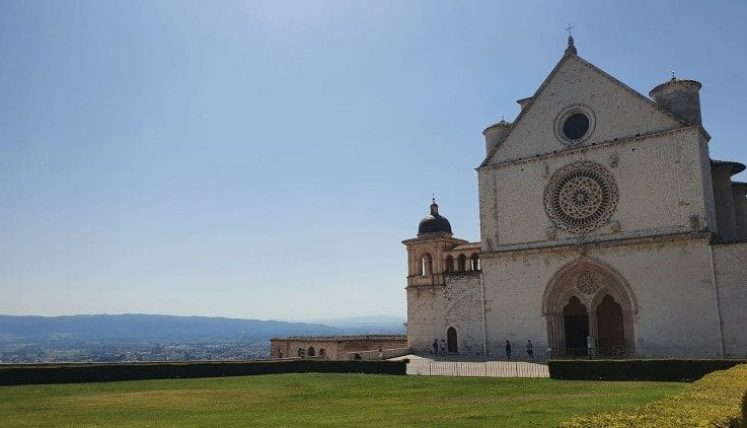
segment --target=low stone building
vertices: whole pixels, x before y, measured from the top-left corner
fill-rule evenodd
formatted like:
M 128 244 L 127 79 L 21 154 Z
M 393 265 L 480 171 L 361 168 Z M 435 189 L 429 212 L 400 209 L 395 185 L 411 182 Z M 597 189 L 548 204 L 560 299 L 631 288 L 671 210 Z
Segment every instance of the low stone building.
M 404 355 L 407 347 L 407 337 L 403 335 L 362 335 L 358 336 L 302 336 L 271 339 L 270 358 L 321 358 L 331 360 L 345 360 L 354 359 L 354 354 L 361 354 L 361 358 L 372 359 L 378 357 L 379 348 L 383 349 L 385 358 Z
M 420 222 L 417 237 L 403 241 L 408 252 L 407 301 L 407 334 L 409 346 L 417 353 L 430 353 L 432 341 L 446 339 L 451 353 L 503 356 L 508 342 L 516 354 L 524 355 L 530 340 L 535 354 L 575 352 L 652 357 L 706 357 L 747 356 L 747 184 L 730 179 L 746 167 L 738 162 L 712 160 L 709 153 L 710 136 L 702 125 L 699 82 L 674 78 L 655 87 L 648 98 L 578 56 L 572 37 L 563 56 L 532 97 L 519 99 L 520 111 L 513 123 L 502 121 L 485 129 L 486 156 L 477 169 L 481 242 L 471 243 L 453 236 L 450 222 L 440 214 L 434 199 L 429 215 Z

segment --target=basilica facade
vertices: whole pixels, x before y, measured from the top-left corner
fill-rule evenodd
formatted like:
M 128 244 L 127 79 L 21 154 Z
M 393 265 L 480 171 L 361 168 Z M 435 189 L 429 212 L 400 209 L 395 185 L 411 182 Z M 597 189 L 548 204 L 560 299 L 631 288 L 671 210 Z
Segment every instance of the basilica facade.
M 532 97 L 519 100 L 521 111 L 512 123 L 502 121 L 485 129 L 486 157 L 478 167 L 480 242 L 473 243 L 457 238 L 434 200 L 415 237 L 404 241 L 408 253 L 407 307 L 407 343 L 415 353 L 429 353 L 434 340 L 446 340 L 451 353 L 502 356 L 507 339 L 520 349 L 531 339 L 537 354 L 586 354 L 652 357 L 715 357 L 747 355 L 747 184 L 732 180 L 732 176 L 746 169 L 742 163 L 712 159 L 709 154 L 710 137 L 701 122 L 699 82 L 674 78 L 655 87 L 648 98 L 578 56 L 572 37 L 563 56 Z

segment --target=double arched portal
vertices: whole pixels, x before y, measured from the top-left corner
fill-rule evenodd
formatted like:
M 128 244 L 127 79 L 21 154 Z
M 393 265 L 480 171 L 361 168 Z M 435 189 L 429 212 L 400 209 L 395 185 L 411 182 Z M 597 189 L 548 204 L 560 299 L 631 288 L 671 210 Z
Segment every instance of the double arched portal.
M 633 321 L 637 306 L 632 291 L 622 276 L 612 268 L 596 260 L 584 258 L 566 266 L 556 273 L 546 288 L 543 298 L 542 310 L 547 322 L 549 346 L 554 350 L 565 350 L 566 352 L 583 353 L 590 347 L 601 355 L 630 354 L 634 349 Z

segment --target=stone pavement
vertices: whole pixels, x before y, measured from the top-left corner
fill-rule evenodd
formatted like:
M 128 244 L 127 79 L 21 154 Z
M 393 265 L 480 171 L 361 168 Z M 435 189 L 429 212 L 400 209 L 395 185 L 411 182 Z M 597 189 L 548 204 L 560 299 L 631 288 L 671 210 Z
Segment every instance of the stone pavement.
M 410 359 L 407 365 L 407 375 L 416 375 L 455 376 L 507 377 L 536 378 L 549 378 L 548 365 L 539 363 L 520 361 L 456 361 L 434 360 L 414 355 L 406 355 L 392 360 Z

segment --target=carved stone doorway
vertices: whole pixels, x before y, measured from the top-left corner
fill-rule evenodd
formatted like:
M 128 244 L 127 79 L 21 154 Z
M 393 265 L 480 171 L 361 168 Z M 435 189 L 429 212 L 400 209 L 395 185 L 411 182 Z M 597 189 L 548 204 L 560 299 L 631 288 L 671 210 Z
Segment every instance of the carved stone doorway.
M 630 287 L 621 274 L 608 265 L 592 258 L 582 257 L 560 269 L 548 283 L 543 297 L 542 310 L 547 322 L 548 340 L 549 347 L 555 352 L 566 353 L 570 351 L 577 353 L 588 347 L 587 336 L 591 336 L 595 349 L 590 351 L 617 356 L 634 354 L 634 320 L 637 309 L 636 299 Z
M 575 350 L 587 348 L 587 338 L 589 335 L 589 326 L 588 313 L 586 307 L 582 304 L 578 298 L 574 296 L 564 308 L 563 313 L 565 344 L 566 348 Z

